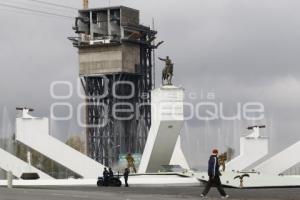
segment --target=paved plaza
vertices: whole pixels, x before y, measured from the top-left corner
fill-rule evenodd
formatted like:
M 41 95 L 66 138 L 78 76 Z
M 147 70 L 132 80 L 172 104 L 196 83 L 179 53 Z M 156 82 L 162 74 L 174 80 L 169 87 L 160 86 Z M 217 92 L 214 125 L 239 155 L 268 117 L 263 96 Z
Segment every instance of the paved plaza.
M 119 188 L 107 188 L 85 187 L 73 187 L 55 188 L 15 188 L 14 189 L 0 188 L 0 200 L 97 200 L 169 200 L 184 199 L 193 200 L 200 199 L 200 194 L 203 188 L 201 187 L 131 187 L 127 188 L 123 187 Z M 300 199 L 300 188 L 284 188 L 280 189 L 276 188 L 268 189 L 242 189 L 244 190 L 227 188 L 226 191 L 231 197 L 230 199 L 254 200 L 258 199 L 267 200 L 280 200 L 278 199 L 296 200 Z M 214 187 L 209 194 L 207 199 L 221 199 Z

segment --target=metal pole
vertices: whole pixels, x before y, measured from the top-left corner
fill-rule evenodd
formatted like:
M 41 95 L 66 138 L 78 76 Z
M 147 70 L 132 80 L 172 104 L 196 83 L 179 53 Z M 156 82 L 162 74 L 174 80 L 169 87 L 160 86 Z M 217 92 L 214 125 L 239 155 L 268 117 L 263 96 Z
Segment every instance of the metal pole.
M 156 70 L 155 72 L 156 68 L 156 65 L 155 67 L 156 63 L 156 60 L 155 49 L 153 49 L 153 66 L 152 68 L 153 72 L 152 70 L 153 76 L 153 80 L 152 85 L 153 83 L 152 89 L 155 89 L 156 75 Z M 155 30 L 155 21 L 153 17 L 152 20 L 152 29 Z M 153 45 L 155 45 L 155 39 L 152 44 Z
M 11 171 L 8 171 L 7 174 L 7 188 L 11 189 L 13 185 L 13 176 Z

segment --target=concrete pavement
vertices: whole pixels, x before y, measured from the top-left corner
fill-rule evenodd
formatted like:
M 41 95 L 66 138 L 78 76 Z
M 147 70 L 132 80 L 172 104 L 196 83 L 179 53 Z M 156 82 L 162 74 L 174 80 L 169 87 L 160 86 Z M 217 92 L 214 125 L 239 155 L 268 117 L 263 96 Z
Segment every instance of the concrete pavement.
M 53 188 L 16 188 L 12 189 L 0 188 L 0 200 L 97 200 L 162 200 L 174 200 L 178 199 L 199 200 L 202 189 L 202 187 L 131 187 L 127 188 L 123 187 L 119 188 L 108 188 L 86 187 L 63 187 L 57 188 L 51 187 Z M 229 199 L 258 200 L 256 199 L 267 200 L 279 200 L 283 199 L 292 200 L 298 200 L 300 196 L 300 188 L 291 188 L 279 189 L 275 188 L 271 189 L 246 189 L 242 190 L 238 189 L 232 189 L 226 188 L 227 193 L 232 197 Z M 221 199 L 215 188 L 214 187 L 209 194 L 207 199 Z

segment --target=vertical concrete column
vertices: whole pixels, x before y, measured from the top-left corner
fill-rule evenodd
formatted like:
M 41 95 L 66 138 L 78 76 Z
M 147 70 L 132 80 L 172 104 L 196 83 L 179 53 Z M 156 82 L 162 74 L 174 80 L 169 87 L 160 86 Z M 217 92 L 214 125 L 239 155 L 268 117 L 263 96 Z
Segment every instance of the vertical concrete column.
M 93 23 L 92 16 L 92 12 L 90 11 L 89 15 L 90 13 L 90 40 L 94 40 L 93 31 Z
M 154 90 L 153 89 L 151 99 L 152 97 L 151 103 L 152 121 L 146 144 L 144 150 L 139 168 L 139 173 L 147 173 L 156 172 L 160 169 L 161 165 L 169 165 L 182 127 L 184 120 L 183 111 L 183 107 L 184 89 L 173 86 L 164 86 Z
M 111 36 L 111 29 L 110 16 L 110 9 L 108 9 L 107 12 L 107 20 L 108 24 L 107 25 L 108 31 L 108 35 Z
M 8 171 L 7 174 L 7 188 L 10 188 L 11 189 L 13 185 L 13 176 L 12 171 Z

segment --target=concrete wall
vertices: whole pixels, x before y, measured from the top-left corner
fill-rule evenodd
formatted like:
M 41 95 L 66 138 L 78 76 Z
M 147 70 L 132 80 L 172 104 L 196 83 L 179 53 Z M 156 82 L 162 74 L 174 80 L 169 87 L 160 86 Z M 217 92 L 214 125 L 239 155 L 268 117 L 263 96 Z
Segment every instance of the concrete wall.
M 139 11 L 131 8 L 125 7 L 122 6 L 121 9 L 121 22 L 122 26 L 124 24 L 128 24 L 139 25 Z
M 125 44 L 127 45 L 123 45 L 123 54 L 122 58 L 123 64 L 123 70 L 124 72 L 135 73 L 135 66 L 140 64 L 140 48 L 138 45 L 130 44 Z
M 120 45 L 111 45 L 109 46 L 101 46 L 89 48 L 83 48 L 79 49 L 79 63 L 80 67 L 79 74 L 82 75 L 100 74 L 107 73 L 119 72 L 122 71 L 122 50 Z
M 240 139 L 240 155 L 230 161 L 226 164 L 226 170 L 229 171 L 233 170 L 238 171 L 243 171 L 254 163 L 258 161 L 268 154 L 268 138 L 251 138 L 243 137 L 241 138 Z
M 89 23 L 85 23 L 80 20 L 78 22 L 78 29 L 84 29 L 88 35 L 88 43 L 90 38 L 90 43 L 95 45 L 79 46 L 79 62 L 80 66 L 79 75 L 86 75 L 107 74 L 124 72 L 131 73 L 136 73 L 136 66 L 140 64 L 140 47 L 138 44 L 120 43 L 109 43 L 109 39 L 118 40 L 125 35 L 131 35 L 131 33 L 125 32 L 122 26 L 127 24 L 134 25 L 139 25 L 139 11 L 134 9 L 122 6 L 107 8 L 99 9 L 93 9 L 80 11 L 80 16 L 84 16 L 89 19 Z M 120 16 L 120 22 L 116 21 Z
M 269 174 L 273 174 L 277 175 L 282 173 L 294 166 L 300 162 L 300 159 L 298 154 L 300 150 L 300 141 L 299 141 L 294 144 L 290 146 L 282 151 L 261 163 L 257 166 L 254 169 L 262 173 Z
M 95 47 L 83 48 L 79 48 L 79 66 L 80 64 L 79 74 L 82 75 L 105 74 L 122 72 L 135 73 L 136 65 L 139 65 L 140 61 L 140 49 L 138 45 L 130 44 L 124 44 L 120 45 L 101 45 Z

